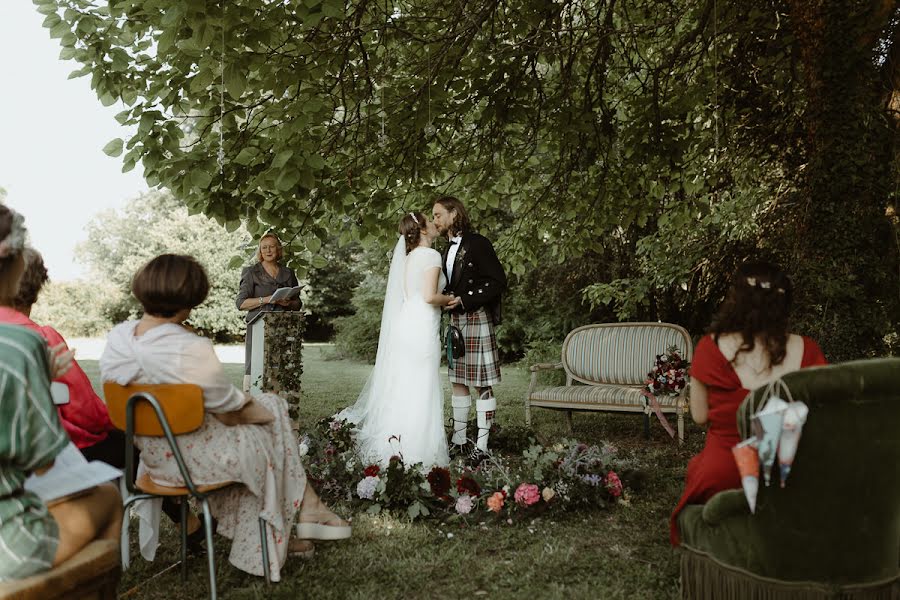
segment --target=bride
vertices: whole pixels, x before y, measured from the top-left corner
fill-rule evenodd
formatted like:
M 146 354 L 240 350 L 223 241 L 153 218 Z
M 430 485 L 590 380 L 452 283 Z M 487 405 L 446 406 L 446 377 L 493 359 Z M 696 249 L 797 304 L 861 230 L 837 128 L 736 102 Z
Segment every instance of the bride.
M 337 416 L 356 424 L 358 449 L 362 458 L 386 466 L 391 456 L 400 454 L 407 465 L 421 463 L 425 469 L 435 465 L 445 466 L 449 463 L 448 448 L 443 426 L 443 390 L 440 375 L 441 344 L 439 334 L 441 307 L 453 305 L 457 299 L 441 293 L 446 283 L 439 253 L 430 246 L 438 235 L 436 227 L 420 212 L 411 212 L 402 218 L 399 225 L 401 235 L 395 247 L 388 277 L 375 366 L 356 403 Z

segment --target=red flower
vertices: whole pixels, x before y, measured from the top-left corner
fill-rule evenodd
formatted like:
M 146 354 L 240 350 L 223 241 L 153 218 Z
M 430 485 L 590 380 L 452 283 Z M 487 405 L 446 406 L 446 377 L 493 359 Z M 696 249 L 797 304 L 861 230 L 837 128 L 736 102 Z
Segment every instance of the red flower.
M 367 477 L 373 477 L 378 476 L 381 468 L 377 465 L 369 465 L 364 471 L 364 475 Z
M 480 485 L 471 477 L 467 475 L 461 476 L 456 483 L 458 494 L 467 494 L 474 497 L 480 496 L 481 492 Z
M 451 480 L 450 473 L 448 469 L 435 466 L 426 476 L 431 492 L 434 496 L 442 499 L 446 499 L 451 485 Z

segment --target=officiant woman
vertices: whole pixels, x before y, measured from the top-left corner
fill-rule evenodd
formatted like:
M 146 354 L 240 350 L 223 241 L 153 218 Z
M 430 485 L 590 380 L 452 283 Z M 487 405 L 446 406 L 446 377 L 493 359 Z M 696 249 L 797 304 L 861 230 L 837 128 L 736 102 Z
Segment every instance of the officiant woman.
M 244 268 L 241 276 L 239 293 L 236 302 L 237 309 L 248 312 L 245 320 L 248 324 L 254 321 L 258 314 L 265 312 L 272 312 L 301 309 L 301 302 L 298 298 L 269 303 L 272 294 L 279 288 L 299 286 L 299 282 L 293 270 L 281 264 L 283 257 L 283 247 L 278 237 L 273 233 L 267 233 L 260 239 L 257 254 L 257 263 L 252 266 Z M 245 341 L 245 376 L 244 389 L 248 390 L 251 354 L 251 337 L 248 329 Z

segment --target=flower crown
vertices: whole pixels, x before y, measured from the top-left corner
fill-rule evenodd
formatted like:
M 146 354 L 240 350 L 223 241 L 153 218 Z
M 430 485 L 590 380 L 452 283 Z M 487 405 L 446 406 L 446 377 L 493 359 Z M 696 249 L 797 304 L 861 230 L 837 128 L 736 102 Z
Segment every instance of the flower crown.
M 4 239 L 0 240 L 0 259 L 5 258 L 19 254 L 23 251 L 25 246 L 26 230 L 24 226 L 24 217 L 20 214 L 10 209 L 12 216 L 12 221 L 10 233 Z
M 754 287 L 760 289 L 772 289 L 772 285 L 771 281 L 758 279 L 755 277 L 746 277 L 746 282 L 750 287 Z M 777 293 L 784 294 L 786 289 L 779 287 L 774 289 Z

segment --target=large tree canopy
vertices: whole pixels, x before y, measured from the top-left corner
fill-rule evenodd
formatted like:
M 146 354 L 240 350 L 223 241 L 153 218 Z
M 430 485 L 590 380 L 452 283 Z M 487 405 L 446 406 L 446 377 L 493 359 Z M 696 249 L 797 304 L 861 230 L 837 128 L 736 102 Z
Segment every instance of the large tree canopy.
M 320 246 L 333 234 L 366 242 L 391 236 L 400 211 L 425 207 L 435 192 L 451 192 L 467 201 L 481 227 L 491 231 L 504 261 L 519 274 L 537 261 L 560 261 L 600 248 L 614 262 L 609 279 L 586 289 L 592 301 L 616 305 L 622 317 L 680 318 L 715 303 L 733 263 L 760 251 L 785 261 L 797 261 L 802 315 L 808 330 L 849 348 L 845 355 L 878 349 L 898 306 L 897 246 L 884 213 L 893 201 L 894 126 L 889 99 L 897 82 L 897 8 L 885 0 L 727 2 L 686 0 L 477 0 L 455 3 L 426 0 L 248 0 L 215 2 L 200 0 L 35 0 L 51 33 L 62 40 L 62 57 L 78 60 L 104 105 L 124 101 L 120 122 L 138 127 L 133 138 L 108 144 L 109 154 L 122 154 L 126 169 L 142 163 L 148 182 L 168 188 L 194 211 L 202 211 L 235 228 L 244 219 L 252 233 L 274 226 L 292 238 L 302 260 L 315 265 Z M 873 305 L 860 332 L 845 335 L 838 331 L 864 301 Z

